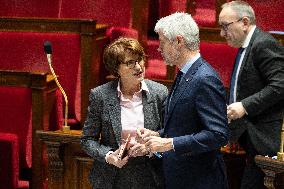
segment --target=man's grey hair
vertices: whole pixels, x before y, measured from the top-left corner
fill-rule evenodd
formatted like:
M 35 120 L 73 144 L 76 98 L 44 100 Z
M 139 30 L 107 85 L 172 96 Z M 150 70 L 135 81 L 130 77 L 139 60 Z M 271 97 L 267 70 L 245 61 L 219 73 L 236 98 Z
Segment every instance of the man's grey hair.
M 255 25 L 256 24 L 256 20 L 254 11 L 252 7 L 246 2 L 242 1 L 232 1 L 227 3 L 226 3 L 222 5 L 222 9 L 225 8 L 230 8 L 236 13 L 239 18 L 248 17 L 250 19 L 250 23 L 251 25 Z
M 175 13 L 170 15 L 162 18 L 156 23 L 155 28 L 155 32 L 162 32 L 165 36 L 167 38 L 171 41 L 175 40 L 178 35 L 182 36 L 184 38 L 185 42 L 187 48 L 191 50 L 198 50 L 199 48 L 200 41 L 199 36 L 199 29 L 196 23 L 193 19 L 190 14 L 178 12 Z

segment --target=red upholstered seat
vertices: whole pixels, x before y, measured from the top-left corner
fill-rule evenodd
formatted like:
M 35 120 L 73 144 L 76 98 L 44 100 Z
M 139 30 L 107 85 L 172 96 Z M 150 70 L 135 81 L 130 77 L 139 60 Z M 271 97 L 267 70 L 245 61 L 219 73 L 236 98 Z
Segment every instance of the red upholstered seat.
M 69 103 L 69 113 L 70 125 L 79 124 L 80 120 L 80 77 L 79 73 L 80 57 L 80 39 L 78 34 L 67 34 L 45 33 L 21 32 L 0 32 L 0 43 L 2 44 L 0 47 L 0 59 L 4 61 L 0 64 L 0 69 L 7 70 L 34 71 L 45 71 L 49 72 L 49 68 L 43 48 L 43 44 L 45 40 L 49 40 L 53 45 L 53 67 L 58 77 L 59 81 L 67 94 Z M 57 118 L 57 126 L 52 126 L 57 129 L 61 128 L 62 124 L 63 113 L 61 112 Z M 59 99 L 58 103 L 60 103 Z
M 215 27 L 216 25 L 216 11 L 217 9 L 215 0 L 189 0 L 192 2 L 188 2 L 188 0 L 178 0 L 174 1 L 170 0 L 159 0 L 159 3 L 160 17 L 162 17 L 166 16 L 175 12 L 186 12 L 189 8 L 189 12 L 200 27 Z
M 220 76 L 225 87 L 229 87 L 230 77 L 232 70 L 237 49 L 233 48 L 229 46 L 225 43 L 209 42 L 200 42 L 200 49 L 202 57 L 217 71 Z M 154 79 L 166 79 L 167 70 L 162 58 L 160 54 L 157 50 L 160 41 L 154 40 L 151 41 L 148 41 L 147 55 L 149 56 L 148 61 L 148 66 L 146 69 L 146 77 Z
M 215 27 L 216 25 L 216 8 L 217 10 L 216 4 L 216 0 L 196 0 L 195 3 L 195 12 L 193 15 L 193 17 L 197 23 L 200 27 Z
M 157 20 L 158 19 L 176 12 L 184 12 L 188 11 L 193 17 L 199 26 L 200 27 L 216 27 L 216 15 L 219 10 L 219 5 L 221 1 L 217 1 L 205 0 L 196 1 L 180 0 L 175 1 L 167 0 L 157 0 L 150 3 L 149 14 L 150 16 L 148 22 L 148 32 L 151 36 L 151 34 L 155 37 L 153 34 L 153 29 Z M 175 74 L 171 72 L 175 70 L 170 68 L 164 64 L 160 54 L 157 50 L 159 43 L 157 40 L 148 40 L 147 43 L 146 50 L 148 57 L 147 67 L 146 72 L 146 77 L 152 79 L 159 79 L 166 80 L 164 79 L 172 80 L 174 75 Z M 230 71 L 220 69 L 223 67 L 216 66 L 220 64 L 217 56 L 215 59 L 214 51 L 213 49 L 213 53 L 211 47 L 215 48 L 214 45 L 208 48 L 208 52 L 205 52 L 205 56 L 211 60 L 213 65 L 221 75 L 223 81 L 227 86 L 228 80 L 228 74 Z M 221 47 L 217 43 L 216 48 Z M 156 15 L 157 9 L 159 13 Z M 206 49 L 208 47 L 203 47 Z
M 80 1 L 61 0 L 61 3 L 59 11 L 59 18 L 76 18 L 93 19 L 97 21 L 97 23 L 104 24 L 108 24 L 111 28 L 107 32 L 107 36 L 112 40 L 113 40 L 121 36 L 128 37 L 138 38 L 138 34 L 136 30 L 132 28 L 131 1 L 127 0 L 121 0 L 119 1 L 115 0 L 101 1 L 85 0 L 84 2 Z
M 61 3 L 59 11 L 59 18 L 76 18 L 95 19 L 99 23 L 104 23 L 109 24 L 115 26 L 126 27 L 130 27 L 131 21 L 131 4 L 129 0 L 124 0 L 116 1 L 118 0 L 99 1 L 87 0 L 81 1 L 77 1 L 61 0 Z
M 56 17 L 58 16 L 58 12 L 60 0 L 41 1 L 35 0 L 1 0 L 0 16 L 22 17 Z
M 166 65 L 165 65 L 163 60 L 157 59 L 149 59 L 147 63 L 148 63 L 146 70 L 145 77 L 151 79 L 166 79 L 167 71 Z
M 274 1 L 266 0 L 246 0 L 253 8 L 255 12 L 257 24 L 259 27 L 266 31 L 284 31 L 284 13 L 283 8 L 284 4 L 283 0 L 272 0 Z
M 28 189 L 29 187 L 29 181 L 19 180 L 19 143 L 18 139 L 19 137 L 15 134 L 8 133 L 4 133 L 0 132 L 0 189 Z
M 145 76 L 146 78 L 155 79 L 166 79 L 167 69 L 160 52 L 158 52 L 159 42 L 158 40 L 148 40 L 147 43 L 147 48 L 145 49 L 147 57 L 147 64 Z
M 200 45 L 200 51 L 203 58 L 217 71 L 220 76 L 225 87 L 229 87 L 230 82 L 230 78 L 233 67 L 234 62 L 237 50 L 237 49 L 233 48 L 229 46 L 225 43 L 209 42 L 201 42 Z
M 1 86 L 0 89 L 0 117 L 1 123 L 0 132 L 11 133 L 15 134 L 19 140 L 19 145 L 20 153 L 19 151 L 20 159 L 20 167 L 27 168 L 31 168 L 32 160 L 32 143 L 31 139 L 32 131 L 32 102 L 31 89 L 27 88 L 7 87 Z
M 186 0 L 178 0 L 174 1 L 170 0 L 159 0 L 159 7 L 160 15 L 158 16 L 162 17 L 167 16 L 173 13 L 178 12 L 185 12 L 186 10 Z
M 128 37 L 136 39 L 138 39 L 138 34 L 137 30 L 131 28 L 119 27 L 113 27 L 115 26 L 111 27 L 107 30 L 106 35 L 109 37 L 110 41 L 113 41 L 118 38 L 123 36 L 124 37 Z
M 15 178 L 17 181 L 17 188 L 28 188 L 25 181 L 18 181 L 20 172 L 20 179 L 32 181 L 30 184 L 34 188 L 41 188 L 40 186 L 46 173 L 43 168 L 45 164 L 42 160 L 44 155 L 42 145 L 36 137 L 35 134 L 36 130 L 46 130 L 50 129 L 50 116 L 55 100 L 56 85 L 54 79 L 46 73 L 40 72 L 29 72 L 0 70 L 0 120 L 1 124 L 0 129 L 0 133 L 6 133 L 14 135 L 16 137 L 10 137 L 14 141 L 10 141 L 11 145 L 18 144 L 8 151 L 0 148 L 0 154 L 7 154 L 7 161 L 10 161 L 11 165 L 8 169 L 10 172 L 2 170 L 2 166 L 0 166 L 1 174 L 12 174 L 12 177 L 7 178 L 6 181 L 15 183 Z M 0 188 L 4 184 L 0 181 Z M 9 156 L 10 150 L 12 154 Z M 10 146 L 7 144 L 6 148 Z M 38 183 L 37 185 L 33 183 Z

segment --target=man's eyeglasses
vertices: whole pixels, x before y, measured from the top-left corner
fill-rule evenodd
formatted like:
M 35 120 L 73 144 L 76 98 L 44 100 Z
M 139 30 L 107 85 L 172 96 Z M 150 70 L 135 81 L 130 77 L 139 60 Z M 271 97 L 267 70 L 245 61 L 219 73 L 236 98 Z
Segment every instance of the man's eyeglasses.
M 140 58 L 136 60 L 130 60 L 124 63 L 121 64 L 126 64 L 127 67 L 133 69 L 135 68 L 136 64 L 139 64 L 140 66 L 140 64 L 143 60 L 144 59 Z
M 230 22 L 226 24 L 220 24 L 220 28 L 226 32 L 228 31 L 228 27 L 232 24 L 240 21 L 244 18 L 241 18 L 235 21 L 231 22 Z

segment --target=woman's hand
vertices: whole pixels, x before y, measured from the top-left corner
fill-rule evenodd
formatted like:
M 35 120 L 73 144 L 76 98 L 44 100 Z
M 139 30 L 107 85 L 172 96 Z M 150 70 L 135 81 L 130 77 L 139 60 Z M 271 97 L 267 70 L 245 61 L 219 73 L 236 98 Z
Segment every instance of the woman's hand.
M 114 153 L 109 154 L 106 158 L 106 160 L 108 163 L 113 165 L 119 168 L 121 168 L 128 162 L 129 156 L 124 157 L 123 159 L 119 160 L 118 156 L 120 149 L 121 148 L 117 149 Z
M 149 154 L 149 153 L 146 148 L 145 145 L 146 144 L 137 143 L 131 147 L 128 152 L 128 156 L 131 157 L 145 156 L 145 155 Z

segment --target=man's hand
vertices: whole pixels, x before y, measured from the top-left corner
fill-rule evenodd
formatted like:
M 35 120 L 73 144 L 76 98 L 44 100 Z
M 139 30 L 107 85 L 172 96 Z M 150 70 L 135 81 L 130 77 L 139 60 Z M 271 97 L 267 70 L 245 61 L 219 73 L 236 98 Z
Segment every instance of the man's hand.
M 227 107 L 227 117 L 230 124 L 231 120 L 235 120 L 241 118 L 245 115 L 246 111 L 241 102 L 236 102 L 234 103 L 233 103 L 228 106 Z
M 173 140 L 172 138 L 163 138 L 155 136 L 148 136 L 150 137 L 145 137 L 144 140 L 147 151 L 152 152 L 163 152 L 168 151 L 173 149 L 173 144 L 172 146 Z
M 120 160 L 119 161 L 118 156 L 120 149 L 121 148 L 117 149 L 114 153 L 110 154 L 107 157 L 106 155 L 106 160 L 108 163 L 113 165 L 119 168 L 122 168 L 128 161 L 129 157 L 127 156 Z
M 154 136 L 159 136 L 159 133 L 145 128 L 138 128 L 136 132 L 137 139 L 135 139 L 139 142 L 142 138 L 142 141 L 145 137 Z

